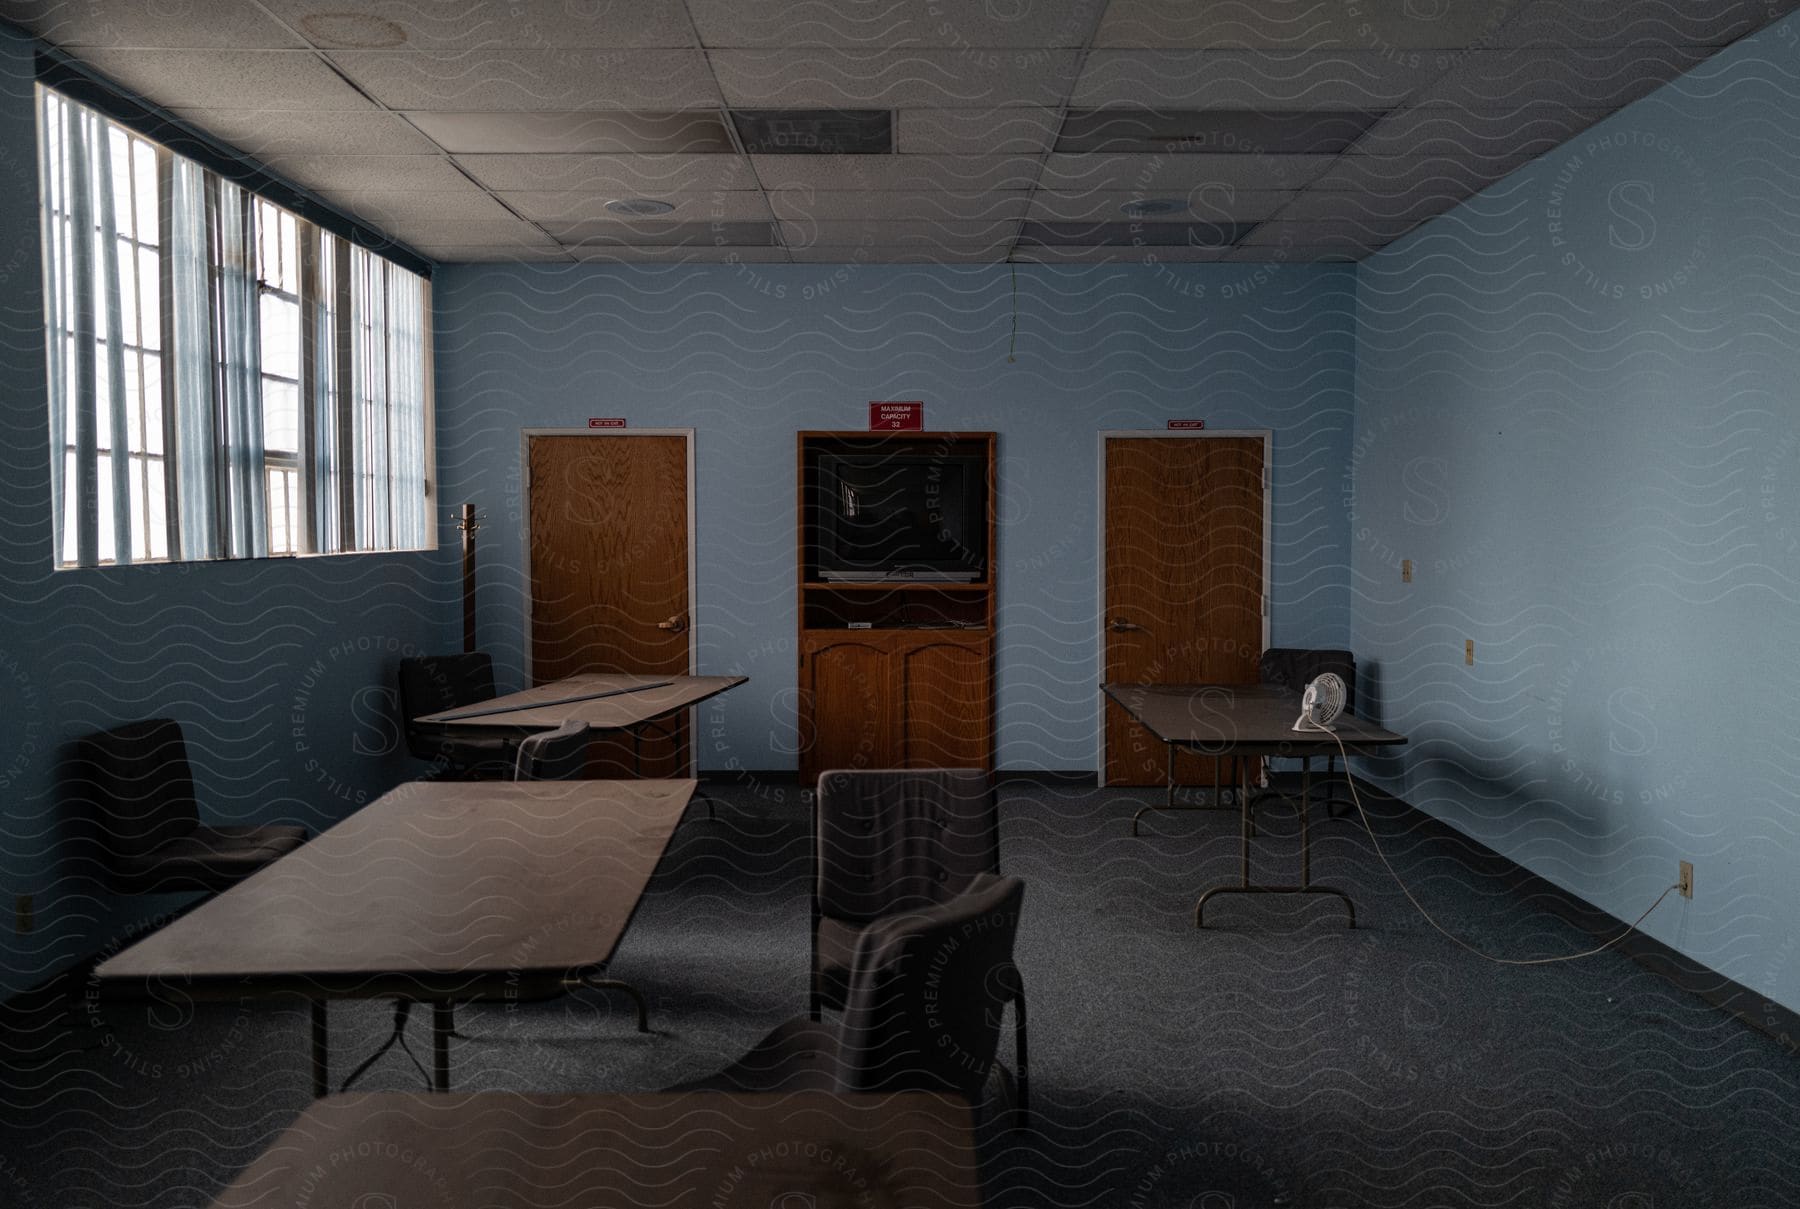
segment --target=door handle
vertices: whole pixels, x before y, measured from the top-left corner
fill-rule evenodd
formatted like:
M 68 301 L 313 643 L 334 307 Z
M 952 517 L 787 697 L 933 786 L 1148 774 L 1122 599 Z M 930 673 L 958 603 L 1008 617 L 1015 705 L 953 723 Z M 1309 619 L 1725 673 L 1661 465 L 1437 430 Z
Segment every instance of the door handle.
M 688 621 L 685 614 L 678 614 L 672 616 L 664 621 L 657 623 L 657 629 L 677 634 L 685 632 L 688 627 Z
M 1113 633 L 1141 632 L 1146 628 L 1121 618 L 1114 617 L 1110 622 L 1108 627 Z

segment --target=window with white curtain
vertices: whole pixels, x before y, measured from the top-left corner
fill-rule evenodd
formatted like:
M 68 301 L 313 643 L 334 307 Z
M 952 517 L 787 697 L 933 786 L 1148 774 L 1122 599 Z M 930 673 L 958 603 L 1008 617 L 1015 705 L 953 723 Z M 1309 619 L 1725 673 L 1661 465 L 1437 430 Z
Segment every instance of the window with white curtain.
M 38 103 L 55 558 L 57 567 L 426 548 L 429 459 L 428 281 L 157 145 L 54 90 L 39 86 Z

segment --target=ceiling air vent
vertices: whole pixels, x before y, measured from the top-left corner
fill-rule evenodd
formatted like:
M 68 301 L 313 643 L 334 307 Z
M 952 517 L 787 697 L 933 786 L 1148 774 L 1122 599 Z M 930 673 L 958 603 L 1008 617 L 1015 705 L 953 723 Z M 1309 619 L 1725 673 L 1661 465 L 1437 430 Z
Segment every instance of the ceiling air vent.
M 799 109 L 791 110 L 758 109 L 754 110 L 732 110 L 730 116 L 746 151 L 753 154 L 887 154 L 892 152 L 892 113 L 888 110 Z

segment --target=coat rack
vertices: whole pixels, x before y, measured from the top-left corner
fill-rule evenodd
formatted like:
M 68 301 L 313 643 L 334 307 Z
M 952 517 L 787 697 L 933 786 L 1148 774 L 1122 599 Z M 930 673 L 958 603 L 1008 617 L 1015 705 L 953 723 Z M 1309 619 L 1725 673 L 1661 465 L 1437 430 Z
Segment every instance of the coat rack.
M 476 560 L 475 535 L 479 528 L 474 504 L 461 504 L 457 526 L 462 534 L 462 581 L 463 648 L 466 653 L 476 651 L 475 610 Z

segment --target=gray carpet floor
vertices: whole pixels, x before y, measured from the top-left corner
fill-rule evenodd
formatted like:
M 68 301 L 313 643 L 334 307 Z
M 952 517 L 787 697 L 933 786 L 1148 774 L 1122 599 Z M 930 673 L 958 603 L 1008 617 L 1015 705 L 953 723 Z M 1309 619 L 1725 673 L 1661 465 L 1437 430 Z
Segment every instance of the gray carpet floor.
M 1519 968 L 1487 964 L 1430 931 L 1388 879 L 1358 823 L 1314 816 L 1314 877 L 1354 895 L 1359 927 L 1349 930 L 1334 900 L 1226 897 L 1197 932 L 1191 916 L 1199 890 L 1237 876 L 1236 815 L 1203 812 L 1154 817 L 1138 839 L 1127 831 L 1141 793 L 1030 787 L 1003 789 L 1003 865 L 1028 883 L 1019 962 L 1029 982 L 1035 1129 L 992 1133 L 983 1158 L 990 1206 L 1358 1207 L 1527 1206 L 1633 1209 L 1800 1206 L 1800 1064 L 1772 1040 L 1614 953 L 1558 966 Z M 638 1034 L 623 1000 L 594 992 L 538 1004 L 489 1003 L 462 1009 L 452 1059 L 458 1089 L 648 1091 L 719 1069 L 777 1023 L 805 1009 L 807 808 L 790 786 L 727 785 L 717 821 L 691 810 L 623 945 L 614 971 L 650 997 L 653 1033 Z M 308 1102 L 305 1013 L 277 1003 L 125 1005 L 82 992 L 70 998 L 55 1026 L 16 1037 L 1 1103 L 0 1204 L 43 1206 L 201 1206 Z M 1577 951 L 1593 941 L 1552 913 L 1529 878 L 1505 876 L 1465 842 L 1391 803 L 1371 803 L 1377 831 L 1397 867 L 1442 920 L 1483 948 L 1521 956 Z M 392 1009 L 378 1002 L 333 1005 L 334 1070 L 344 1073 L 387 1035 Z M 1270 806 L 1255 856 L 1260 872 L 1288 881 L 1298 846 L 1292 810 Z M 358 1084 L 367 1089 L 421 1089 L 421 1073 L 396 1049 Z M 427 1055 L 425 1020 L 414 1020 L 412 1051 Z

